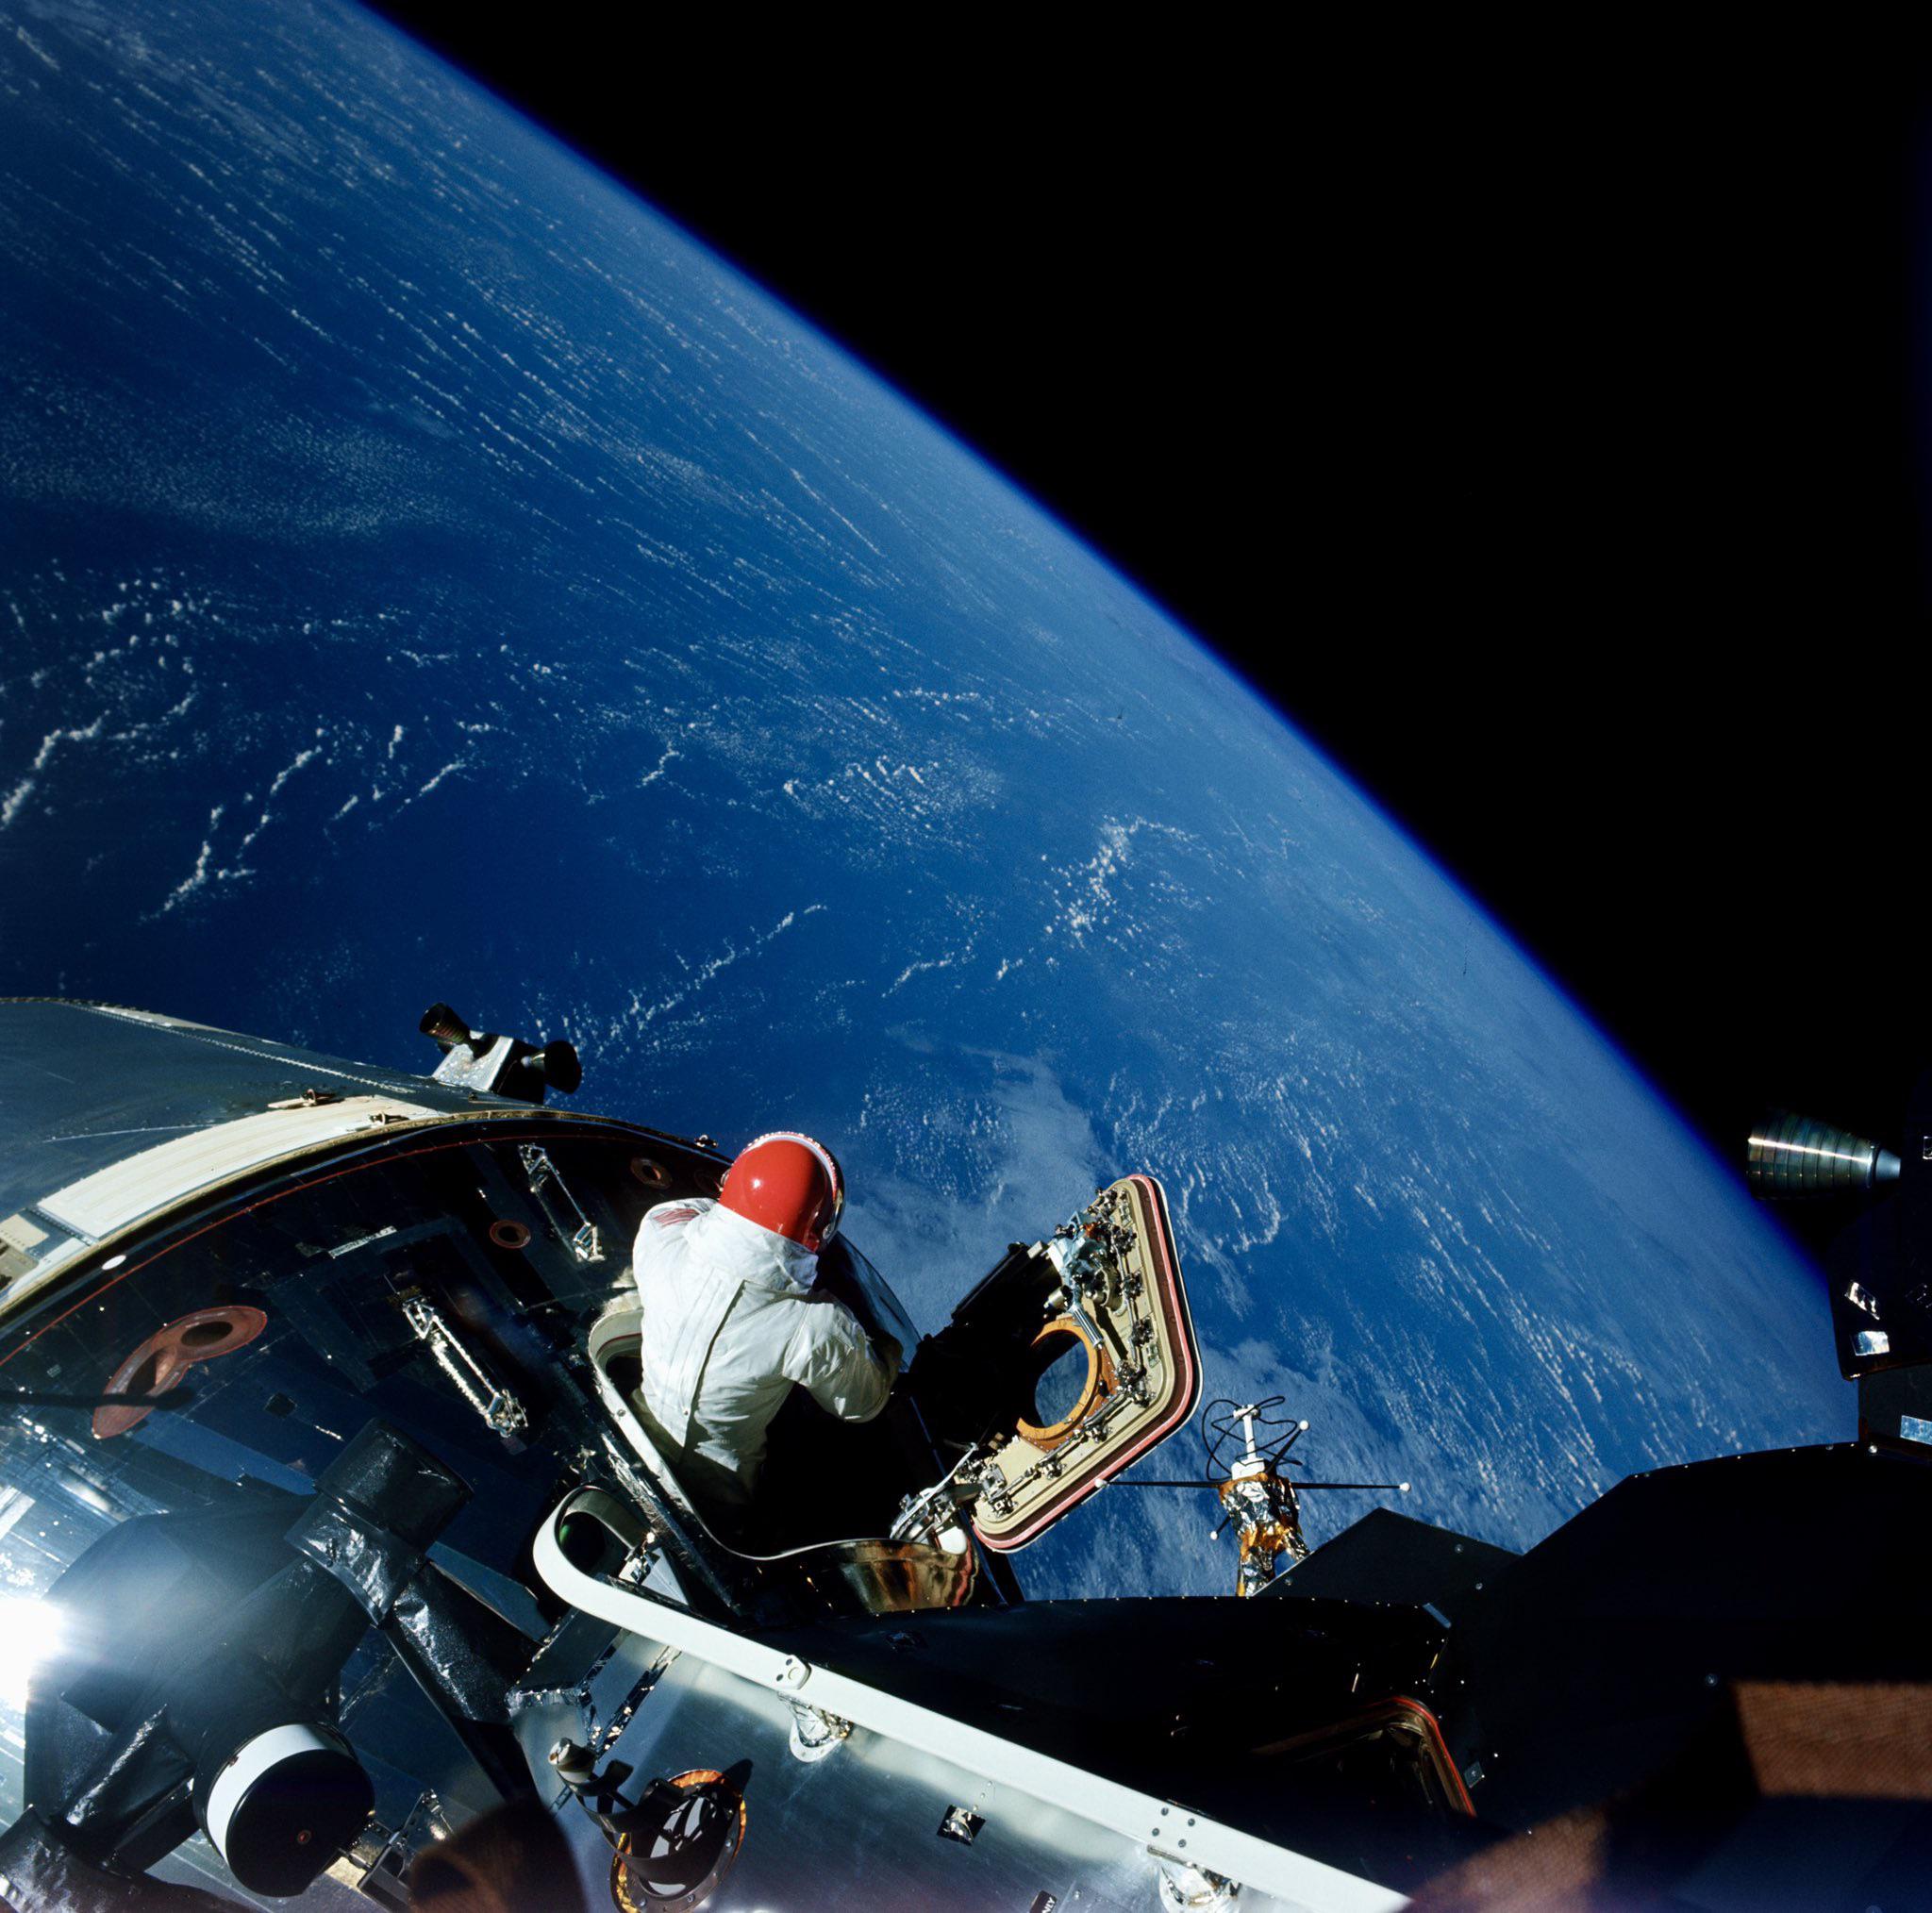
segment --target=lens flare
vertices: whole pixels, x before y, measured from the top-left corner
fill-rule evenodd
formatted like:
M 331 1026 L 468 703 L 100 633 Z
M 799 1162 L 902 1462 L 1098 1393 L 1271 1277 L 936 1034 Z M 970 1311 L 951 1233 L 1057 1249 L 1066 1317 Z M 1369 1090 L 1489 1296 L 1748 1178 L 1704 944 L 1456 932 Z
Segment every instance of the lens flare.
M 59 1610 L 42 1598 L 17 1593 L 0 1594 L 0 1703 L 15 1710 L 25 1710 L 30 1682 L 37 1669 L 58 1653 L 65 1636 Z

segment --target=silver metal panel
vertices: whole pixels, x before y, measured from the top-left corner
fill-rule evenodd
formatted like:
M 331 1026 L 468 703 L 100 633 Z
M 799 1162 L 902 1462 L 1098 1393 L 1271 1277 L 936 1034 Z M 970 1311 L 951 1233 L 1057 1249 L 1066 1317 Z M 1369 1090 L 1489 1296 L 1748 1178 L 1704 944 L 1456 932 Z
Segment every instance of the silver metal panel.
M 1014 1826 L 1052 1823 L 1063 1850 L 1084 1864 L 1158 1849 L 1243 1883 L 1245 1904 L 1320 1909 L 1320 1913 L 1391 1913 L 1406 1903 L 1398 1892 L 1233 1827 L 1199 1816 L 826 1668 L 810 1666 L 754 1639 L 579 1572 L 564 1556 L 554 1533 L 560 1507 L 541 1525 L 533 1547 L 536 1570 L 552 1590 L 579 1610 L 681 1651 L 680 1669 L 700 1659 L 715 1672 L 700 1683 L 717 1701 L 754 1720 L 788 1723 L 793 1698 L 853 1722 L 851 1738 L 823 1766 L 832 1768 L 851 1755 L 875 1776 L 839 1838 L 859 1843 L 869 1867 L 887 1869 L 910 1827 L 887 1810 L 887 1776 L 934 1792 L 951 1794 L 939 1807 L 996 1798 Z M 682 1767 L 725 1768 L 738 1756 L 693 1747 Z M 856 1861 L 849 1854 L 840 1880 L 849 1898 Z M 640 1710 L 640 1722 L 667 1712 L 652 1705 Z M 893 1839 L 882 1844 L 881 1827 L 891 1824 Z
M 705 1905 L 720 1913 L 849 1913 L 855 1906 L 1007 1909 L 1025 1913 L 1044 1892 L 1061 1913 L 1157 1913 L 1158 1864 L 1145 1850 L 1058 1808 L 859 1728 L 821 1762 L 801 1762 L 790 1751 L 788 1704 L 686 1655 L 651 1688 L 608 1753 L 634 1766 L 639 1781 L 704 1768 L 726 1772 L 740 1785 L 746 1805 L 746 1830 L 738 1859 Z M 608 1905 L 611 1852 L 589 1817 L 559 1790 L 556 1805 L 594 1906 Z M 943 1838 L 939 1826 L 956 1805 L 983 1822 L 970 1846 Z M 541 1772 L 544 1752 L 535 1743 L 553 1723 L 529 1719 L 524 1741 Z M 1263 1909 L 1286 1904 L 1248 1894 L 1241 1905 Z

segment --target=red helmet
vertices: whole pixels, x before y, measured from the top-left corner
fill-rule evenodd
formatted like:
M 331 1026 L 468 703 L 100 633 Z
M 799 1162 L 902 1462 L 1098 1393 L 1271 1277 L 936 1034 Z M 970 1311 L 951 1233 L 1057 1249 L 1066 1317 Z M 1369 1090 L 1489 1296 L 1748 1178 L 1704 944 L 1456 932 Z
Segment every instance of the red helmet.
M 797 1132 L 772 1132 L 758 1138 L 738 1155 L 724 1176 L 718 1199 L 721 1206 L 808 1250 L 817 1252 L 837 1235 L 845 1196 L 842 1173 L 834 1156 L 814 1139 Z

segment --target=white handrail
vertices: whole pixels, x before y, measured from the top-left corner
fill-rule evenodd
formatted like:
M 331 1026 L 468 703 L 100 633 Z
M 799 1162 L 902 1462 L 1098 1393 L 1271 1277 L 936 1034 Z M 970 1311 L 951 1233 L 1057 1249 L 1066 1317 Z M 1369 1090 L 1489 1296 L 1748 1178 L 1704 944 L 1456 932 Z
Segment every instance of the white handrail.
M 1208 1869 L 1307 1913 L 1393 1913 L 1407 1904 L 1405 1895 L 1199 1814 L 1185 1816 L 1185 1852 L 1174 1850 L 1182 1831 L 1174 1805 L 822 1666 L 816 1666 L 647 1594 L 618 1588 L 582 1572 L 566 1558 L 555 1534 L 558 1520 L 570 1505 L 568 1497 L 541 1524 L 534 1544 L 534 1564 L 545 1584 L 561 1601 L 618 1627 L 676 1649 L 786 1699 L 808 1699 L 811 1705 L 1002 1786 L 1010 1787 L 1103 1827 L 1136 1846 Z

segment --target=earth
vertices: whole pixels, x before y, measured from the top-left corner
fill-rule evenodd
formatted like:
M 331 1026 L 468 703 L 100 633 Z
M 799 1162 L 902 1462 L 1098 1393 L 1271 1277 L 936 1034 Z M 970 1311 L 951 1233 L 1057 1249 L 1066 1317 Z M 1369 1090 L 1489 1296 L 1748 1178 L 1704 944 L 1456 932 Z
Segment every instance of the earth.
M 581 1046 L 585 1106 L 733 1142 L 772 1125 L 809 1128 L 841 1152 L 855 1195 L 849 1226 L 928 1329 L 1011 1239 L 1040 1236 L 1119 1172 L 1148 1169 L 1168 1189 L 1212 1395 L 1279 1395 L 1312 1425 L 1299 1452 L 1337 1479 L 1410 1479 L 1406 1511 L 1520 1549 L 1630 1471 L 1850 1432 L 1819 1278 L 1674 1111 L 1455 883 L 1212 653 L 869 372 L 613 183 L 372 16 L 345 5 L 0 0 L 0 991 L 99 997 L 426 1071 L 418 1013 L 443 997 L 481 1025 Z M 1210 1544 L 1206 1498 L 1108 1489 L 1020 1561 L 1035 1592 L 1203 1591 L 1232 1587 L 1232 1541 Z M 1281 645 L 1328 642 L 1316 614 L 1298 612 L 1284 543 Z M 1378 1497 L 1310 1496 L 1310 1539 L 1330 1535 Z M 1158 1472 L 1192 1472 L 1198 1452 L 1181 1437 Z

